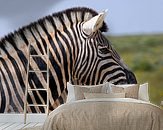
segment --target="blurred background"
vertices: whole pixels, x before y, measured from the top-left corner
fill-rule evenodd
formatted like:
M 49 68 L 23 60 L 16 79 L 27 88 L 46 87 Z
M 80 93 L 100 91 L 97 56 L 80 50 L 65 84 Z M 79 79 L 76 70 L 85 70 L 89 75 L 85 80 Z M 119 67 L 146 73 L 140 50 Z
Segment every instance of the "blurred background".
M 109 31 L 105 34 L 112 43 L 114 47 L 119 53 L 125 62 L 136 75 L 137 79 L 140 84 L 148 81 L 149 85 L 150 101 L 160 106 L 160 103 L 163 99 L 163 36 L 163 19 L 162 15 L 163 9 L 163 0 L 137 0 L 133 1 L 129 0 L 125 0 L 121 1 L 117 0 L 58 0 L 27 0 L 0 0 L 0 38 L 9 33 L 42 17 L 67 8 L 73 7 L 84 6 L 95 9 L 99 12 L 108 9 L 108 14 L 105 20 L 109 27 Z

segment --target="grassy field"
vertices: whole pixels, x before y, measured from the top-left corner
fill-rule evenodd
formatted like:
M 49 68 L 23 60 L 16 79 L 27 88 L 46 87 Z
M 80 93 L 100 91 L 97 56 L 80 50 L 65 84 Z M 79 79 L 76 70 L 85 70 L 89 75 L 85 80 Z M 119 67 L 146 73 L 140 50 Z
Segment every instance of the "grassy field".
M 147 82 L 149 83 L 149 87 L 150 99 L 154 104 L 160 105 L 161 100 L 163 100 L 163 34 L 161 35 L 150 35 L 130 36 L 120 36 L 118 37 L 108 36 L 108 38 L 111 42 L 115 49 L 117 50 L 121 57 L 124 61 L 135 74 L 138 82 L 139 84 Z

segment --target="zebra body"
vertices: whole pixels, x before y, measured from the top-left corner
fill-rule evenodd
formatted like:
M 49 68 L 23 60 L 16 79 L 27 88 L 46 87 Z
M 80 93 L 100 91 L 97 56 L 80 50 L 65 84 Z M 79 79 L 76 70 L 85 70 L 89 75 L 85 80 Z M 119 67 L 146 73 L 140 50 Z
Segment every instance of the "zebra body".
M 23 112 L 26 74 L 28 51 L 28 45 L 30 42 L 32 46 L 31 50 L 31 54 L 45 54 L 47 50 L 46 49 L 47 44 L 49 44 L 50 50 L 49 66 L 50 76 L 50 110 L 54 109 L 61 104 L 65 103 L 67 95 L 67 87 L 66 85 L 68 81 L 79 84 L 85 84 L 89 85 L 94 84 L 99 84 L 108 81 L 116 84 L 129 83 L 137 83 L 134 75 L 131 71 L 130 72 L 117 53 L 112 47 L 108 40 L 104 36 L 102 32 L 107 30 L 107 26 L 103 21 L 98 24 L 95 29 L 91 32 L 91 28 L 87 29 L 88 24 L 86 25 L 85 23 L 98 15 L 94 10 L 86 8 L 72 8 L 43 18 L 6 36 L 0 40 L 0 53 L 3 57 L 0 57 L 0 112 Z M 46 74 L 42 73 L 32 73 L 29 77 L 29 84 L 30 88 L 46 88 Z M 46 92 L 40 91 L 38 92 L 32 92 L 28 94 L 28 103 L 33 104 L 46 104 Z M 37 69 L 42 70 L 46 69 L 46 59 L 42 57 L 43 58 L 31 58 L 30 69 Z M 43 107 L 29 107 L 27 112 L 43 112 L 45 111 Z M 101 19 L 101 14 L 98 18 Z

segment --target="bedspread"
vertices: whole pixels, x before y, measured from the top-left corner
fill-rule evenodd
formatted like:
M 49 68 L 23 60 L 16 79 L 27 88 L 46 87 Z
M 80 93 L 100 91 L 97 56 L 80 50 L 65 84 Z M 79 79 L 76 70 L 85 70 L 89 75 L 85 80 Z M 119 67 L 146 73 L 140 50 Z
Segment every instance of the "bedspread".
M 105 99 L 88 99 L 72 102 L 73 103 L 64 104 L 60 106 L 52 112 L 46 120 L 44 124 L 42 129 L 45 130 L 163 130 L 163 110 L 162 110 L 158 107 L 149 103 L 134 99 L 126 99 L 128 98 L 120 99 L 107 99 L 103 98 Z

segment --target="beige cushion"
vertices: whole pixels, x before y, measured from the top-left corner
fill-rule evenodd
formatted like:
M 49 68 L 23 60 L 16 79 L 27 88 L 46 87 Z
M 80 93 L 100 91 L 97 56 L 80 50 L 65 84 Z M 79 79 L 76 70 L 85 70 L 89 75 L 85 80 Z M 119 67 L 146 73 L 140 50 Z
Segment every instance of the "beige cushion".
M 96 98 L 125 98 L 125 93 L 106 93 L 108 94 L 104 93 L 84 93 L 84 97 L 87 99 Z
M 133 84 L 119 85 L 110 84 L 112 89 L 112 92 L 115 93 L 125 93 L 125 97 L 128 98 L 133 98 L 138 99 L 138 91 L 139 89 L 138 84 Z
M 75 100 L 78 100 L 85 99 L 84 94 L 85 93 L 91 93 L 89 92 L 94 93 L 105 93 L 109 92 L 107 93 L 111 92 L 108 86 L 109 86 L 109 84 L 107 81 L 106 83 L 98 85 L 72 85 L 74 86 Z
M 143 83 L 145 84 L 142 84 L 139 86 L 138 99 L 141 100 L 148 102 L 150 102 L 149 98 L 148 87 L 148 83 Z

